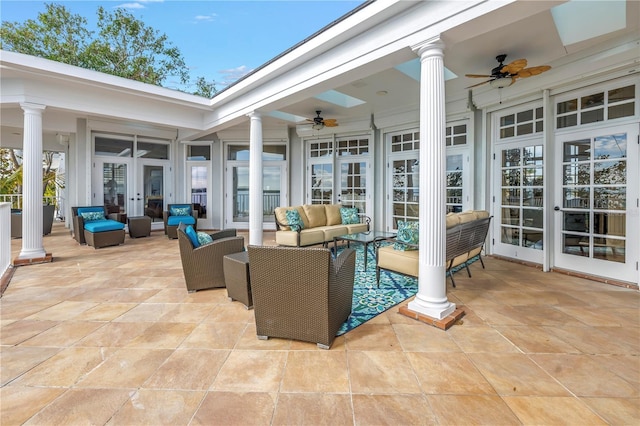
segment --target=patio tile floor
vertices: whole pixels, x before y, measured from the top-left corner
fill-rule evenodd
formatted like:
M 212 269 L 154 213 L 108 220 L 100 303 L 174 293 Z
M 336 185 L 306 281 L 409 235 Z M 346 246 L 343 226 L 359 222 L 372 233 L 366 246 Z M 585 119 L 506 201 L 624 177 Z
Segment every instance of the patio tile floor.
M 448 285 L 448 298 L 465 309 L 466 315 L 446 332 L 399 314 L 396 307 L 336 339 L 330 351 L 320 350 L 313 344 L 282 339 L 257 340 L 253 311 L 228 300 L 225 289 L 186 292 L 177 243 L 154 231 L 149 238 L 126 239 L 125 245 L 100 249 L 78 245 L 61 223 L 44 240 L 46 251 L 53 253 L 53 263 L 18 267 L 0 302 L 0 421 L 1 425 L 34 424 L 128 424 L 216 425 L 345 424 L 640 424 L 640 292 L 558 273 L 543 273 L 537 269 L 489 257 L 484 271 L 478 261 L 471 266 L 473 279 L 462 270 L 456 276 L 457 289 Z M 20 252 L 21 240 L 11 240 L 14 257 Z M 273 233 L 266 233 L 265 244 L 273 244 Z

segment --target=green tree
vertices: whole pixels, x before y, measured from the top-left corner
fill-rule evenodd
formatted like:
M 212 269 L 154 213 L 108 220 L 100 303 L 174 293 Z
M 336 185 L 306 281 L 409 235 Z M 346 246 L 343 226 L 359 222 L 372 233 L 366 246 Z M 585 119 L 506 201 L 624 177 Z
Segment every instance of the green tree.
M 148 26 L 123 9 L 117 9 L 113 12 L 106 11 L 103 7 L 99 7 L 96 12 L 98 17 L 97 32 L 88 30 L 86 18 L 72 13 L 64 6 L 53 3 L 46 5 L 46 11 L 38 14 L 37 20 L 30 19 L 22 23 L 3 21 L 0 27 L 0 49 L 17 52 L 40 57 L 160 86 L 170 77 L 177 77 L 182 84 L 186 84 L 189 80 L 188 68 L 179 49 L 171 44 L 166 35 Z M 216 91 L 214 82 L 207 82 L 202 76 L 196 80 L 196 95 L 211 97 Z
M 208 98 L 213 97 L 217 91 L 216 87 L 216 83 L 213 81 L 208 81 L 203 77 L 198 77 L 196 80 L 196 90 L 193 94 Z

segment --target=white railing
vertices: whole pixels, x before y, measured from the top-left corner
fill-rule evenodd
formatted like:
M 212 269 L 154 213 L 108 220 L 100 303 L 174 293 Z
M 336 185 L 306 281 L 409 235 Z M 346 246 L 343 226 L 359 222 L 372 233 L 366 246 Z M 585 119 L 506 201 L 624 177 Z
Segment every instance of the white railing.
M 4 275 L 4 274 L 11 265 L 11 214 L 10 216 L 11 208 L 11 204 L 4 202 L 0 202 L 0 276 Z
M 62 197 L 52 196 L 43 196 L 43 205 L 56 205 L 54 216 L 60 218 L 64 218 L 64 200 Z M 23 194 L 0 194 L 0 203 L 6 203 L 10 204 L 10 209 L 23 209 Z

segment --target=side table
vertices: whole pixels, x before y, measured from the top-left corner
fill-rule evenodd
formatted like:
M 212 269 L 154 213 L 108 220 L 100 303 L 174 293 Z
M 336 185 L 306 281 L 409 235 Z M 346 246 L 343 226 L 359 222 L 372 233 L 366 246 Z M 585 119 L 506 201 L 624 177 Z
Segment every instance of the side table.
M 247 251 L 241 252 L 225 255 L 223 259 L 223 265 L 224 277 L 229 299 L 239 301 L 244 304 L 247 309 L 253 308 L 250 283 L 249 268 L 249 260 Z
M 150 236 L 151 226 L 151 218 L 148 216 L 135 216 L 133 217 L 128 217 L 127 220 L 130 238 L 146 237 Z

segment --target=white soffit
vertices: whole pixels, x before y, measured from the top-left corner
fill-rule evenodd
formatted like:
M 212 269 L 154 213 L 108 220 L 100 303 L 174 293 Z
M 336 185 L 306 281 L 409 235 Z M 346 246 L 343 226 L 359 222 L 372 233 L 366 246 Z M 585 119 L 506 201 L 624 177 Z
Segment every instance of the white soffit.
M 366 102 L 362 100 L 345 94 L 334 90 L 329 90 L 314 96 L 317 99 L 331 103 L 342 107 L 349 108 L 364 104 Z
M 420 71 L 421 67 L 419 57 L 410 61 L 405 62 L 394 67 L 398 70 L 403 73 L 417 81 L 420 81 Z M 444 68 L 444 73 L 445 81 L 453 79 L 458 77 L 457 75 L 445 67 Z
M 307 117 L 303 117 L 296 115 L 280 111 L 271 111 L 266 114 L 266 115 L 279 119 L 296 123 L 298 122 L 305 121 Z
M 613 1 L 602 1 L 572 0 L 566 3 L 553 7 L 551 11 L 555 24 L 561 39 L 564 46 L 566 46 L 622 29 L 626 28 L 626 1 L 617 0 Z

